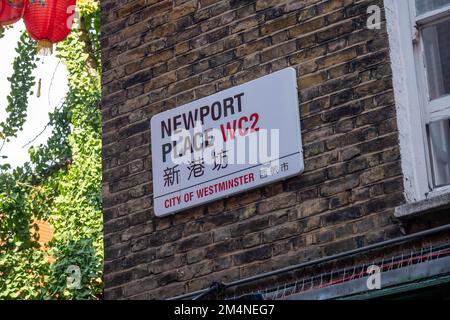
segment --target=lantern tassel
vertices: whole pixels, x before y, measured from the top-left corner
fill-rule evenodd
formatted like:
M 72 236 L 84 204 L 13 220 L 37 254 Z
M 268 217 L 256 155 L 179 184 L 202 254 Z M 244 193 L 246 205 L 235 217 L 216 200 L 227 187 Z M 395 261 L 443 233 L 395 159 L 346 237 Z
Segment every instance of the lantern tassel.
M 53 44 L 51 41 L 47 40 L 39 40 L 37 44 L 37 51 L 39 55 L 47 56 L 52 54 L 53 50 Z

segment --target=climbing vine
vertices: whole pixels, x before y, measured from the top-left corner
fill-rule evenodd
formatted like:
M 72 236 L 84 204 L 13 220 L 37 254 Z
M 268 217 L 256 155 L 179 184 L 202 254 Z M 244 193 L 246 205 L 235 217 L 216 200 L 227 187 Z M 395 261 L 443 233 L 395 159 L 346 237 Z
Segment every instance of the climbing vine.
M 46 143 L 29 149 L 30 160 L 22 166 L 16 168 L 7 163 L 0 166 L 0 299 L 96 299 L 101 298 L 103 284 L 102 277 L 103 251 L 101 202 L 101 113 L 99 107 L 101 92 L 101 79 L 99 16 L 99 2 L 95 0 L 79 0 L 77 5 L 79 13 L 78 25 L 64 42 L 58 44 L 57 55 L 68 71 L 68 91 L 64 100 L 49 116 L 52 133 Z M 0 144 L 4 144 L 17 135 L 26 121 L 28 100 L 36 84 L 32 74 L 38 60 L 33 41 L 24 33 L 18 41 L 12 76 L 8 78 L 11 85 L 11 91 L 6 108 L 8 118 L 0 124 Z M 47 221 L 54 231 L 53 239 L 43 247 L 39 243 L 37 220 Z M 0 31 L 0 39 L 3 35 L 6 31 Z M 0 150 L 0 156 L 7 157 Z
M 11 137 L 16 137 L 18 131 L 21 130 L 26 119 L 26 113 L 28 102 L 28 97 L 32 94 L 31 89 L 35 84 L 35 79 L 32 74 L 33 71 L 36 67 L 36 62 L 39 60 L 36 56 L 36 52 L 34 44 L 26 32 L 23 32 L 18 43 L 16 50 L 17 55 L 14 61 L 13 67 L 15 71 L 12 76 L 8 78 L 11 85 L 11 91 L 7 98 L 8 106 L 7 104 L 6 110 L 8 114 L 6 121 L 0 123 L 0 139 L 7 140 Z

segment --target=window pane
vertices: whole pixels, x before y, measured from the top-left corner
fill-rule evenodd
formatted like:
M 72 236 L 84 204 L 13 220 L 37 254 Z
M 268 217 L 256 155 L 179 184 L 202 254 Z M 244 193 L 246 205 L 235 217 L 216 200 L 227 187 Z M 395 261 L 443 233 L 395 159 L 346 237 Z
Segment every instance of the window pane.
M 429 134 L 430 148 L 432 167 L 433 178 L 435 187 L 450 185 L 450 119 L 434 122 L 429 124 Z
M 435 10 L 442 8 L 448 5 L 450 5 L 450 0 L 415 0 L 416 4 L 417 14 L 419 15 Z
M 423 30 L 423 35 L 427 69 L 430 99 L 433 100 L 448 94 L 450 94 L 450 20 L 428 27 Z

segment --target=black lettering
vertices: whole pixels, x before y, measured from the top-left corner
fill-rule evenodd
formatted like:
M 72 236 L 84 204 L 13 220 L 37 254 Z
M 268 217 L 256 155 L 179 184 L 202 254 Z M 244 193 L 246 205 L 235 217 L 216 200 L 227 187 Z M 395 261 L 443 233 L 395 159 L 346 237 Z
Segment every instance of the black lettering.
M 209 106 L 205 106 L 200 108 L 200 119 L 202 123 L 203 126 L 204 123 L 204 118 L 209 115 L 210 111 Z
M 195 125 L 195 121 L 197 120 L 198 114 L 198 109 L 196 109 L 195 112 L 195 117 L 191 111 L 190 113 L 189 111 L 188 116 L 184 113 L 183 115 L 183 119 L 185 124 L 185 127 L 188 131 L 191 127 L 192 129 Z
M 172 149 L 172 144 L 170 143 L 165 143 L 167 144 L 163 144 L 162 147 L 163 162 L 166 162 L 167 158 L 167 155 L 171 153 Z
M 212 119 L 215 121 L 219 120 L 221 118 L 222 114 L 222 110 L 221 103 L 219 102 L 214 102 L 211 107 L 211 111 Z M 217 114 L 216 112 L 217 110 Z
M 237 98 L 238 104 L 238 112 L 242 112 L 242 99 L 241 99 L 244 95 L 244 93 L 239 93 L 241 94 L 235 95 L 236 100 Z
M 231 111 L 231 115 L 234 115 L 234 99 L 231 97 L 229 98 L 224 99 L 223 105 L 224 111 L 224 116 L 227 117 L 228 117 L 228 112 L 229 108 Z
M 174 117 L 174 126 L 173 130 L 175 131 L 177 130 L 180 125 L 181 127 L 182 122 L 181 121 L 181 115 L 178 115 Z
M 170 120 L 166 122 L 165 121 L 161 121 L 161 132 L 162 138 L 163 140 L 166 136 L 167 133 L 167 136 L 171 136 L 171 122 Z

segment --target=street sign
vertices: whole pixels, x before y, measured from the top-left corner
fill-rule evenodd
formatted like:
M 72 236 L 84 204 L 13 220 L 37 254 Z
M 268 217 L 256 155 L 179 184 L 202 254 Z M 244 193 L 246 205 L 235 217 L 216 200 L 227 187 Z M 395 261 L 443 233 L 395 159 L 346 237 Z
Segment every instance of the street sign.
M 172 214 L 294 176 L 303 172 L 304 164 L 302 147 L 296 72 L 294 68 L 288 68 L 156 115 L 151 120 L 152 171 L 155 215 L 160 217 Z

